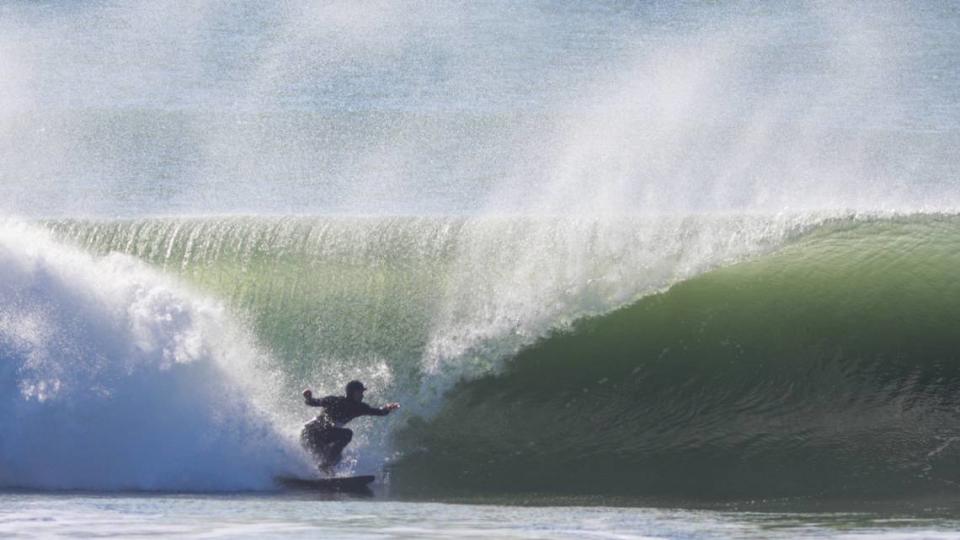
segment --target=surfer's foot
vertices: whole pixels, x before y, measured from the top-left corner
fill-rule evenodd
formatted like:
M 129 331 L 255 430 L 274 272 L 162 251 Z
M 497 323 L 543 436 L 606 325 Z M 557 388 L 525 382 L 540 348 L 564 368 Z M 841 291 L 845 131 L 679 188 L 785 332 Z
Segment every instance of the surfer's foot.
M 320 471 L 329 476 L 332 476 L 334 473 L 334 469 L 335 465 L 333 464 L 324 463 L 319 465 L 318 467 Z

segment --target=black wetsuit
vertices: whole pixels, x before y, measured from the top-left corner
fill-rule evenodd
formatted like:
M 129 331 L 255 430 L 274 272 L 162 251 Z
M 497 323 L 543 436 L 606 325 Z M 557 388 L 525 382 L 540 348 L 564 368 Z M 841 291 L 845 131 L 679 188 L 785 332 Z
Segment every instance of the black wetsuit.
M 324 412 L 305 425 L 301 435 L 301 440 L 305 447 L 313 453 L 321 460 L 324 466 L 331 466 L 337 464 L 340 460 L 342 450 L 352 440 L 353 432 L 343 426 L 355 418 L 361 416 L 386 416 L 390 411 L 384 408 L 374 408 L 365 403 L 342 396 L 328 396 L 321 399 L 309 398 L 305 399 L 307 406 L 324 407 Z

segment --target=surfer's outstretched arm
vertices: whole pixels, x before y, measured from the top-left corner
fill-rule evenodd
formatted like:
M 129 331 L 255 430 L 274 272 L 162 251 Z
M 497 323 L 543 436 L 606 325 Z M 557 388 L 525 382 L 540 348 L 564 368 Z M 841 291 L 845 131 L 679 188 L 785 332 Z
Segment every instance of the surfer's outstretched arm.
M 363 414 L 367 415 L 376 416 L 385 416 L 392 411 L 397 409 L 400 407 L 398 403 L 389 403 L 381 407 L 377 408 L 366 406 L 366 410 Z

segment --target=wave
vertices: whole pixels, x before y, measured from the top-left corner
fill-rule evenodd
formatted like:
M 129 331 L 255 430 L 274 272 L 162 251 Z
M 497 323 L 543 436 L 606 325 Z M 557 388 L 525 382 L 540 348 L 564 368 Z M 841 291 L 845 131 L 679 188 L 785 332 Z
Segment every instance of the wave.
M 510 359 L 504 372 L 462 382 L 448 393 L 442 410 L 434 417 L 412 422 L 397 436 L 405 457 L 392 466 L 393 483 L 404 495 L 525 492 L 709 498 L 795 496 L 890 496 L 913 492 L 958 492 L 960 483 L 960 341 L 960 283 L 955 276 L 960 259 L 960 217 L 928 215 L 885 219 L 832 221 L 770 255 L 707 272 L 614 312 L 586 319 L 537 342 Z
M 392 492 L 404 497 L 540 492 L 544 493 L 721 498 L 792 495 L 896 494 L 907 490 L 953 490 L 960 475 L 960 444 L 952 426 L 960 410 L 954 323 L 960 286 L 952 276 L 960 255 L 960 216 L 927 214 L 907 216 L 713 216 L 637 219 L 243 217 L 44 222 L 51 235 L 8 224 L 0 243 L 13 279 L 4 284 L 2 350 L 6 402 L 2 408 L 2 484 L 47 487 L 194 489 L 259 489 L 282 467 L 300 467 L 305 457 L 289 443 L 310 414 L 296 397 L 302 386 L 333 394 L 346 380 L 361 377 L 371 386 L 370 400 L 402 400 L 405 414 L 360 423 L 348 459 L 354 470 L 376 472 L 387 464 Z M 26 452 L 45 438 L 75 438 L 78 424 L 105 417 L 83 440 L 77 457 L 61 461 L 62 451 Z M 46 314 L 44 340 L 28 343 L 25 323 L 33 312 Z M 161 422 L 168 409 L 195 420 L 175 427 Z M 139 290 L 158 291 L 147 310 L 137 310 Z M 164 359 L 184 346 L 186 362 Z M 44 388 L 60 388 L 46 401 L 38 399 Z M 95 449 L 110 459 L 89 460 Z M 145 334 L 153 345 L 137 350 Z M 33 363 L 35 353 L 53 359 Z

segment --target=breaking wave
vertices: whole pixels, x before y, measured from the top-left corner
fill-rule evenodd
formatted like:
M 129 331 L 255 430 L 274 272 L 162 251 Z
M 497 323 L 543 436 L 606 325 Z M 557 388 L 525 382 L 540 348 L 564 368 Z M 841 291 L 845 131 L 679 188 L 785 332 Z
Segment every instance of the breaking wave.
M 263 405 L 270 397 L 272 383 L 255 345 L 241 326 L 232 321 L 221 304 L 191 291 L 132 257 L 117 254 L 97 258 L 51 240 L 49 235 L 23 225 L 4 223 L 0 228 L 0 400 L 0 486 L 53 489 L 225 490 L 269 488 L 273 475 L 303 466 L 299 455 L 291 451 L 288 439 L 276 431 Z
M 391 492 L 404 497 L 513 493 L 583 494 L 714 498 L 807 495 L 838 496 L 955 491 L 960 477 L 958 344 L 960 221 L 955 215 L 921 214 L 905 216 L 712 217 L 645 220 L 576 220 L 508 218 L 182 218 L 91 222 L 70 220 L 44 223 L 51 233 L 7 223 L 0 238 L 0 262 L 6 277 L 0 290 L 0 352 L 5 399 L 0 407 L 0 480 L 4 485 L 144 489 L 259 489 L 277 472 L 305 466 L 303 453 L 290 448 L 299 424 L 311 415 L 296 398 L 303 385 L 331 393 L 354 376 L 369 381 L 371 401 L 402 400 L 404 414 L 359 423 L 349 457 L 353 470 L 390 472 Z

